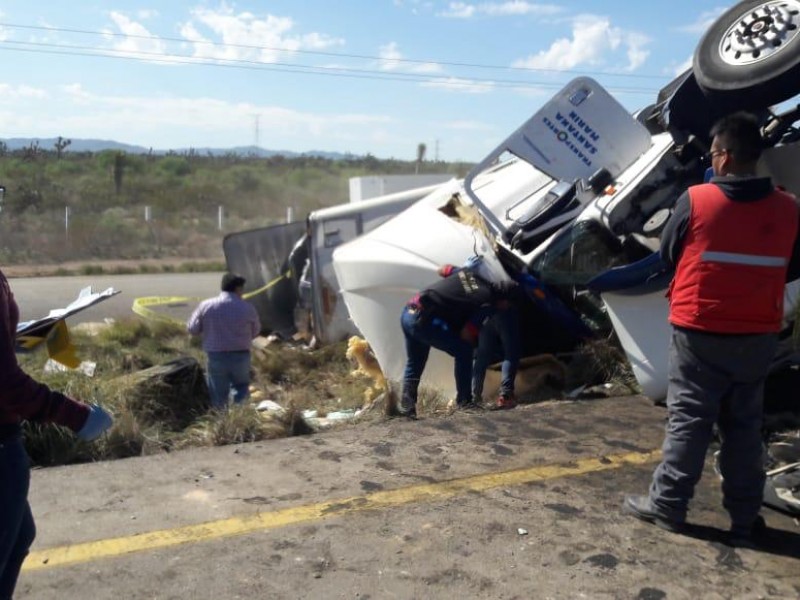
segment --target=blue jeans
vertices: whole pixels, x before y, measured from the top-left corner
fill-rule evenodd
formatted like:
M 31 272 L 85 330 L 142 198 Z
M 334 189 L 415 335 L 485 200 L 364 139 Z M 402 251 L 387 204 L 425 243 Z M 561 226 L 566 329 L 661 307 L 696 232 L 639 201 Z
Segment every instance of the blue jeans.
M 30 479 L 29 462 L 20 436 L 15 436 L 0 443 L 0 600 L 11 600 L 22 564 L 35 537 L 35 525 L 27 498 Z
M 238 404 L 244 401 L 249 395 L 250 372 L 251 358 L 249 351 L 235 351 L 233 352 L 207 352 L 208 360 L 207 379 L 212 407 L 219 409 L 224 408 L 228 405 L 231 390 L 233 390 L 233 401 Z
M 512 396 L 515 389 L 514 385 L 520 358 L 520 337 L 518 312 L 516 308 L 512 307 L 503 310 L 499 310 L 485 323 L 480 332 L 478 344 L 473 371 L 472 386 L 473 398 L 478 402 L 482 396 L 486 371 L 489 365 L 502 359 L 500 395 Z
M 471 399 L 472 360 L 473 348 L 471 344 L 461 339 L 460 332 L 453 332 L 442 319 L 432 318 L 423 312 L 412 310 L 406 305 L 401 316 L 401 326 L 404 333 L 407 357 L 403 380 L 401 407 L 405 412 L 416 406 L 419 384 L 432 346 L 454 357 L 454 371 L 457 393 L 456 401 L 460 404 L 468 403 Z

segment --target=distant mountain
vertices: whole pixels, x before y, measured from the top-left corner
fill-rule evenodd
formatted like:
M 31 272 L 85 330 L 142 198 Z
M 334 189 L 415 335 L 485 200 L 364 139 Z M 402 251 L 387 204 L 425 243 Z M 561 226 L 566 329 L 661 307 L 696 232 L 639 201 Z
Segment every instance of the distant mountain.
M 182 154 L 193 151 L 197 154 L 219 156 L 231 154 L 243 156 L 254 156 L 264 158 L 280 155 L 290 158 L 301 156 L 311 156 L 335 160 L 344 160 L 358 158 L 350 153 L 331 152 L 314 150 L 305 152 L 297 152 L 285 150 L 271 150 L 253 146 L 243 146 L 231 148 L 212 148 L 206 147 L 166 149 L 156 149 L 122 143 L 111 140 L 83 139 L 72 139 L 70 145 L 65 148 L 64 152 L 98 152 L 106 150 L 120 151 L 132 154 L 146 154 L 151 152 L 158 155 L 164 155 L 171 152 Z M 11 151 L 27 148 L 36 142 L 42 150 L 54 150 L 58 138 L 0 138 L 0 142 L 4 142 Z

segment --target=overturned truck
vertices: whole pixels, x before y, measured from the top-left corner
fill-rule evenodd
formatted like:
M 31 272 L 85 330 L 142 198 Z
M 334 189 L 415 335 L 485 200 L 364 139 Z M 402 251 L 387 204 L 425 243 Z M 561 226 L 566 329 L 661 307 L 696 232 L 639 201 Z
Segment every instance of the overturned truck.
M 709 166 L 709 129 L 723 115 L 746 108 L 761 119 L 765 150 L 759 169 L 796 195 L 800 190 L 798 121 L 800 108 L 775 108 L 800 93 L 800 1 L 743 2 L 731 8 L 709 29 L 697 47 L 692 68 L 664 87 L 652 103 L 631 115 L 594 80 L 584 77 L 573 80 L 475 167 L 464 180 L 446 184 L 376 230 L 334 251 L 333 264 L 351 317 L 373 349 L 388 380 L 400 380 L 405 359 L 398 314 L 410 296 L 436 279 L 436 269 L 443 263 L 461 264 L 475 254 L 493 257 L 526 288 L 528 301 L 524 308 L 526 354 L 565 351 L 584 340 L 617 335 L 645 395 L 659 401 L 666 393 L 668 333 L 666 290 L 669 278 L 658 260 L 659 237 L 680 194 L 690 185 L 701 183 Z M 451 361 L 434 351 L 422 383 L 450 393 L 453 388 Z M 785 339 L 790 339 L 798 281 L 787 284 Z M 798 356 L 788 342 L 775 368 L 796 369 Z M 464 215 L 473 212 L 472 222 Z
M 800 105 L 790 103 L 800 92 L 800 1 L 743 1 L 725 11 L 707 31 L 695 51 L 692 68 L 663 88 L 652 103 L 629 115 L 596 81 L 584 77 L 573 80 L 475 167 L 464 180 L 444 185 L 381 227 L 333 252 L 333 264 L 350 316 L 372 348 L 388 381 L 400 381 L 406 358 L 399 316 L 408 298 L 437 279 L 437 268 L 444 263 L 462 264 L 478 253 L 516 279 L 528 293 L 522 312 L 524 355 L 569 351 L 585 340 L 615 337 L 626 354 L 642 393 L 658 402 L 666 396 L 669 337 L 667 289 L 671 277 L 659 259 L 660 234 L 671 218 L 675 202 L 688 186 L 703 182 L 709 168 L 710 128 L 718 118 L 745 109 L 759 117 L 765 150 L 758 171 L 795 195 L 800 195 Z M 765 393 L 766 407 L 799 411 L 796 389 L 800 383 L 800 356 L 794 336 L 800 275 L 790 268 L 791 281 L 786 284 L 781 347 L 774 360 Z M 800 514 L 800 463 L 796 453 L 793 462 L 770 470 L 764 502 L 792 515 Z M 421 383 L 453 395 L 452 359 L 434 349 Z M 794 437 L 788 445 L 800 448 Z

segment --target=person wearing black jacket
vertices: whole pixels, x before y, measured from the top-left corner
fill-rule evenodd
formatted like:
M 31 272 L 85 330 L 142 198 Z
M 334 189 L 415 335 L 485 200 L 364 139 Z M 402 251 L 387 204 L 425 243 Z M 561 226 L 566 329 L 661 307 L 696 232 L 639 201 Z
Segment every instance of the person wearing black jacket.
M 456 404 L 459 409 L 478 408 L 472 398 L 473 353 L 482 325 L 505 300 L 505 292 L 501 286 L 491 283 L 482 277 L 471 267 L 457 268 L 451 265 L 446 265 L 437 270 L 442 279 L 415 295 L 402 310 L 401 323 L 404 334 L 407 356 L 399 413 L 404 416 L 415 419 L 419 384 L 432 346 L 454 357 L 454 373 L 457 393 Z

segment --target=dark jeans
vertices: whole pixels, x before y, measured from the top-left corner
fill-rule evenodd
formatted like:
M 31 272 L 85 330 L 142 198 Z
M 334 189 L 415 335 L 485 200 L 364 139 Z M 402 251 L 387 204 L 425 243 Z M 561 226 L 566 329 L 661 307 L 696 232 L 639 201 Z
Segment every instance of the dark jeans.
M 499 310 L 485 323 L 481 330 L 473 369 L 472 390 L 473 397 L 476 401 L 480 401 L 482 397 L 486 371 L 489 365 L 502 359 L 500 395 L 512 396 L 514 392 L 514 385 L 520 358 L 520 339 L 518 311 L 513 307 L 507 309 Z
M 761 429 L 763 417 L 763 388 L 768 368 L 775 354 L 777 336 L 769 334 L 749 335 L 719 335 L 674 328 L 669 353 L 669 380 L 667 400 L 669 419 L 663 447 L 663 458 L 654 475 L 649 497 L 654 505 L 670 518 L 682 521 L 701 475 L 714 424 L 718 425 L 722 440 L 720 455 L 723 501 L 734 527 L 749 528 L 760 511 L 765 478 Z
M 224 408 L 228 405 L 231 389 L 234 393 L 233 402 L 239 404 L 249 397 L 251 356 L 249 351 L 233 351 L 231 352 L 207 352 L 208 362 L 207 379 L 212 407 L 220 409 Z
M 457 393 L 456 401 L 460 404 L 468 403 L 471 399 L 472 361 L 473 349 L 471 344 L 461 339 L 460 332 L 452 331 L 440 318 L 431 318 L 423 312 L 413 310 L 406 306 L 401 317 L 401 326 L 404 333 L 407 357 L 403 380 L 403 388 L 401 405 L 404 411 L 416 406 L 420 381 L 432 346 L 454 357 L 454 371 Z
M 35 525 L 27 498 L 30 479 L 29 461 L 21 437 L 15 436 L 0 443 L 0 600 L 11 600 L 22 564 L 35 537 Z

